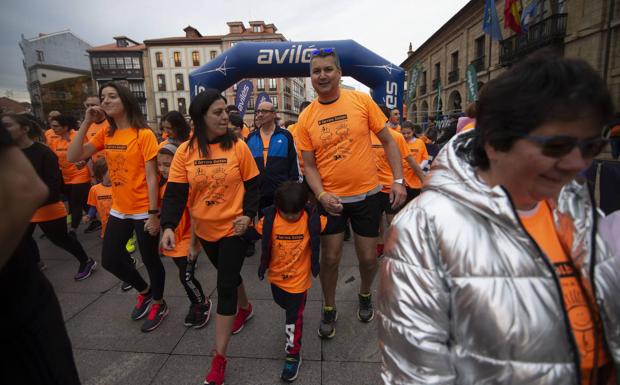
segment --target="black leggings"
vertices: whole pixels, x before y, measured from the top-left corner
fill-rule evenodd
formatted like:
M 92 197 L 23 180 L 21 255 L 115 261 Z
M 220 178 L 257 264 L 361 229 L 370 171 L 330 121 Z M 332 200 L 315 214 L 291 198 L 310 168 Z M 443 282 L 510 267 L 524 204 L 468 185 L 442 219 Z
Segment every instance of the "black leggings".
M 88 195 L 91 185 L 90 183 L 83 183 L 79 184 L 64 184 L 65 193 L 67 197 L 69 205 L 69 211 L 71 215 L 71 226 L 74 230 L 78 228 L 82 218 L 83 212 L 86 208 Z
M 174 257 L 172 258 L 179 270 L 179 279 L 185 290 L 192 304 L 205 303 L 205 295 L 203 291 L 202 287 L 200 283 L 195 277 L 193 273 L 187 271 L 188 262 L 187 257 Z
M 215 242 L 211 242 L 199 239 L 209 259 L 217 270 L 217 286 L 218 298 L 217 313 L 226 316 L 235 315 L 237 311 L 237 288 L 242 284 L 242 278 L 240 274 L 248 245 L 247 241 L 238 236 L 233 236 L 229 237 L 225 237 Z
M 134 231 L 137 237 L 138 245 L 143 262 L 147 269 L 151 285 L 151 290 L 154 300 L 161 300 L 163 297 L 165 281 L 165 271 L 159 255 L 159 237 L 148 234 L 144 229 L 145 220 L 123 219 L 110 215 L 108 221 L 103 241 L 102 254 L 102 264 L 104 268 L 121 280 L 132 285 L 137 290 L 141 292 L 148 288 L 148 285 L 137 270 L 133 263 L 129 254 L 126 249 L 126 243 L 131 238 Z
M 86 263 L 89 259 L 84 249 L 78 240 L 68 235 L 67 226 L 66 222 L 67 222 L 66 216 L 54 220 L 42 222 L 36 222 L 30 223 L 26 236 L 30 238 L 29 240 L 32 244 L 32 251 L 34 254 L 37 261 L 40 261 L 40 255 L 38 247 L 32 236 L 37 225 L 40 227 L 43 232 L 53 244 L 65 250 L 71 254 L 81 263 Z

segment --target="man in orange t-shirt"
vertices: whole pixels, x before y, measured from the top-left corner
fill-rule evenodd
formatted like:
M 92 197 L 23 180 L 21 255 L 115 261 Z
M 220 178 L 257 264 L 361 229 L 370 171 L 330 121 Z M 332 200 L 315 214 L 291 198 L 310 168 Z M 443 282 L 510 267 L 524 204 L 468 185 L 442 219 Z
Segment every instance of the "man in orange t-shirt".
M 358 319 L 368 323 L 374 316 L 370 290 L 377 268 L 375 251 L 381 213 L 378 191 L 382 189 L 377 176 L 375 161 L 372 152 L 370 134 L 374 132 L 384 146 L 394 177 L 390 198 L 393 207 L 399 207 L 406 199 L 400 153 L 385 124 L 385 115 L 369 96 L 360 92 L 340 89 L 341 70 L 339 60 L 334 49 L 326 48 L 314 51 L 310 64 L 311 81 L 318 96 L 302 113 L 297 124 L 298 145 L 303 154 L 305 178 L 328 216 L 328 224 L 323 238 L 325 252 L 322 256 L 322 267 L 321 280 L 325 303 L 319 333 L 322 338 L 334 338 L 337 313 L 335 307 L 335 294 L 338 277 L 338 267 L 342 254 L 343 235 L 348 218 L 351 220 L 357 246 L 361 281 L 359 300 Z

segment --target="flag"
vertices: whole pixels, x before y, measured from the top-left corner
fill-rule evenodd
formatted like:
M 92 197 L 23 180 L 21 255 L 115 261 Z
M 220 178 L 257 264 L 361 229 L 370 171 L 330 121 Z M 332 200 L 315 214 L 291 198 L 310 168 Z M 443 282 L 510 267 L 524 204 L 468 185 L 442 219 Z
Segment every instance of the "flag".
M 469 64 L 466 71 L 466 79 L 468 94 L 468 100 L 471 102 L 476 100 L 478 91 L 477 76 L 477 72 L 475 67 L 473 64 Z
M 521 5 L 519 0 L 505 0 L 504 17 L 504 28 L 510 28 L 516 33 L 521 33 L 522 31 L 520 21 L 521 23 L 521 14 L 522 10 Z
M 240 116 L 243 117 L 246 111 L 250 99 L 252 95 L 253 85 L 252 81 L 248 80 L 244 80 L 237 84 L 237 90 L 235 100 L 235 105 L 239 111 Z
M 486 3 L 484 11 L 483 29 L 484 33 L 488 34 L 491 38 L 493 40 L 499 41 L 503 40 L 500 27 L 494 0 L 486 0 Z
M 255 108 L 258 108 L 261 103 L 266 102 L 271 102 L 271 100 L 268 94 L 264 92 L 262 92 L 258 94 L 255 104 Z
M 540 2 L 539 0 L 534 0 L 526 6 L 522 13 L 521 18 L 521 28 L 523 32 L 527 32 L 529 28 L 529 25 L 535 17 L 538 11 L 538 7 Z

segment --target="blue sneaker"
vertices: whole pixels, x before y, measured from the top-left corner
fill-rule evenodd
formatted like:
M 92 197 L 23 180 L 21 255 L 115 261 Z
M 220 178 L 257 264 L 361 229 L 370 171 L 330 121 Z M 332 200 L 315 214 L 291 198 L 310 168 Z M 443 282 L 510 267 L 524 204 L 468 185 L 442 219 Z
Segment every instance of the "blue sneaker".
M 281 379 L 289 383 L 294 381 L 298 376 L 300 367 L 302 362 L 301 355 L 293 356 L 295 355 L 287 355 L 281 375 Z
M 97 262 L 90 258 L 87 262 L 83 263 L 81 263 L 78 272 L 75 274 L 74 278 L 76 281 L 80 281 L 85 279 L 89 277 L 95 269 L 97 265 Z

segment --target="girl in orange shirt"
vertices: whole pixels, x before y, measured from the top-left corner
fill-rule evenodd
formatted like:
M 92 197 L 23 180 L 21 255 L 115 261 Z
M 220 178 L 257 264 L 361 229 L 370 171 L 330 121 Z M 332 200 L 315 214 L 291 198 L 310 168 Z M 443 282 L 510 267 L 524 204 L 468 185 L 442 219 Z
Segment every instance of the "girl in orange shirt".
M 158 145 L 160 149 L 165 145 L 169 143 L 178 146 L 189 139 L 190 131 L 190 127 L 189 125 L 181 113 L 173 110 L 162 117 L 160 126 L 162 132 L 166 138 Z
M 84 120 L 75 138 L 70 145 L 67 158 L 71 161 L 85 160 L 98 151 L 103 150 L 112 184 L 112 207 L 104 236 L 102 251 L 102 264 L 106 269 L 123 281 L 133 286 L 139 293 L 136 304 L 131 315 L 132 319 L 137 320 L 147 317 L 140 329 L 144 332 L 152 331 L 159 326 L 169 311 L 163 298 L 165 278 L 165 271 L 159 256 L 158 238 L 159 230 L 159 212 L 158 208 L 159 192 L 156 158 L 157 152 L 157 139 L 145 121 L 137 100 L 128 88 L 112 81 L 103 86 L 100 90 L 101 107 L 95 106 L 87 108 Z M 125 246 L 134 231 L 137 237 L 141 256 L 149 275 L 150 286 L 133 265 Z M 101 114 L 107 114 L 109 127 L 101 130 L 87 143 L 83 143 L 85 134 L 92 123 L 101 119 Z
M 215 353 L 210 370 L 206 377 L 205 384 L 223 384 L 226 364 L 226 351 L 231 334 L 238 333 L 253 313 L 247 298 L 240 274 L 248 244 L 246 239 L 242 238 L 258 208 L 259 192 L 258 179 L 259 172 L 248 146 L 228 130 L 228 117 L 225 100 L 217 90 L 209 89 L 196 95 L 190 107 L 190 114 L 195 124 L 195 131 L 190 141 L 181 144 L 175 155 L 170 168 L 168 183 L 162 205 L 162 247 L 168 251 L 174 248 L 177 241 L 174 231 L 178 226 L 188 202 L 195 233 L 209 258 L 217 270 L 217 285 L 218 299 L 216 321 Z

